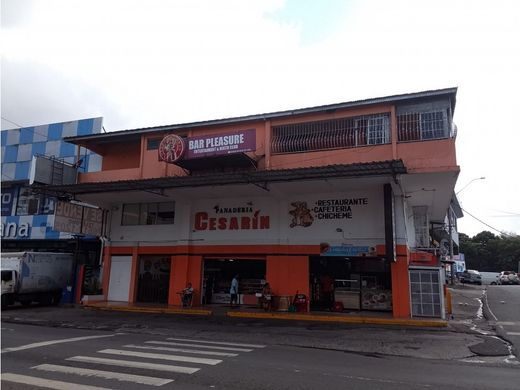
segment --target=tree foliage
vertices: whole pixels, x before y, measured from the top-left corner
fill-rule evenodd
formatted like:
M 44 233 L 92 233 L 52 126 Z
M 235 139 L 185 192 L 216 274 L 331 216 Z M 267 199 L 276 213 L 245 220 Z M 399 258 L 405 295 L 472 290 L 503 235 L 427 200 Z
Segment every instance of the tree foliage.
M 483 231 L 471 238 L 467 235 L 463 233 L 459 233 L 459 248 L 461 253 L 465 253 L 466 269 L 475 269 L 480 271 L 497 272 L 509 270 L 515 271 L 519 271 L 520 253 L 520 236 L 516 235 L 502 235 L 498 236 L 488 231 Z

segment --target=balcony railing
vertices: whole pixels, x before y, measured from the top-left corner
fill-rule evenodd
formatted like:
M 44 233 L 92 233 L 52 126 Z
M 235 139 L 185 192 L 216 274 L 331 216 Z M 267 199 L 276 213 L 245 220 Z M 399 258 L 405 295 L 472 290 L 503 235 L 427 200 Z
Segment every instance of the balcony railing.
M 417 141 L 448 138 L 448 136 L 452 136 L 449 132 L 447 110 L 438 110 L 440 111 L 422 112 L 414 112 L 401 114 L 397 115 L 398 142 Z
M 390 118 L 389 114 L 380 114 L 376 115 L 371 115 L 312 122 L 283 125 L 273 127 L 273 135 L 271 145 L 272 153 L 289 153 L 344 148 L 350 148 L 368 145 L 386 144 L 390 142 Z

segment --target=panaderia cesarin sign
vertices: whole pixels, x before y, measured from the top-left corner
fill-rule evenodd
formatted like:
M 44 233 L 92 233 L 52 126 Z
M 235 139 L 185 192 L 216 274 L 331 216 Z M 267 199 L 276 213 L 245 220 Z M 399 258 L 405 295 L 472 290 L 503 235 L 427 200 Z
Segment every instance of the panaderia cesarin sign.
M 163 138 L 159 147 L 159 160 L 174 163 L 182 158 L 189 159 L 238 153 L 256 150 L 256 133 L 255 129 L 248 129 L 231 133 L 227 133 L 184 138 L 174 135 L 169 135 Z
M 205 211 L 200 211 L 195 213 L 194 224 L 194 229 L 198 231 L 211 230 L 257 230 L 270 229 L 270 219 L 269 215 L 262 214 L 261 210 L 248 205 L 243 206 L 240 205 L 236 206 L 226 207 L 214 206 L 214 213 L 209 213 Z

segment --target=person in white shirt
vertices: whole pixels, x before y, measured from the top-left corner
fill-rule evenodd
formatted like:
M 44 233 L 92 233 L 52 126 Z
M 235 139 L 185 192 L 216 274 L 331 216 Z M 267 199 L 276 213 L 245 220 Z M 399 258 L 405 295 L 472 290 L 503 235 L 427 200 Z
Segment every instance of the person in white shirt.
M 230 306 L 233 307 L 233 305 L 238 303 L 238 286 L 239 284 L 238 279 L 239 275 L 235 275 L 233 279 L 232 280 L 230 290 Z

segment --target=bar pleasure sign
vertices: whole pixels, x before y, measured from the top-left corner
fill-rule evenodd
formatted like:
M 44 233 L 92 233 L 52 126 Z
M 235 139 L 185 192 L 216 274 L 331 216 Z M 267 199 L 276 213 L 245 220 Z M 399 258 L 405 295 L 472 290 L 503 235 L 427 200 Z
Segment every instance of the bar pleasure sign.
M 159 159 L 170 163 L 174 163 L 182 158 L 185 159 L 191 159 L 252 151 L 256 150 L 256 133 L 255 129 L 248 129 L 229 133 L 225 133 L 184 138 L 174 135 L 167 135 L 161 142 L 159 149 Z

